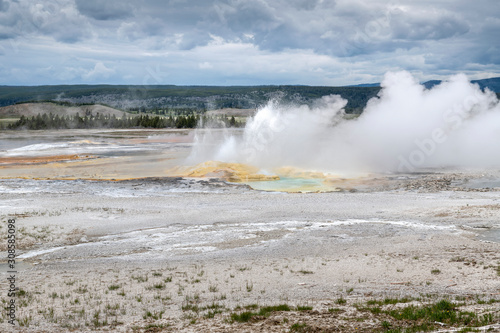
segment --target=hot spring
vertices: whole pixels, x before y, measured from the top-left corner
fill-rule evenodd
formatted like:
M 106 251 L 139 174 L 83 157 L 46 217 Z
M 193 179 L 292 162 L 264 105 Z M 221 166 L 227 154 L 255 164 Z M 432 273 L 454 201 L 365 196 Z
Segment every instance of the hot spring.
M 310 105 L 291 105 L 275 100 L 258 109 L 256 114 L 247 120 L 245 128 L 241 131 L 220 131 L 198 130 L 195 135 L 194 144 L 186 163 L 186 175 L 220 176 L 231 181 L 243 182 L 261 189 L 289 189 L 304 188 L 308 191 L 334 190 L 331 180 L 342 179 L 360 179 L 371 174 L 387 174 L 412 173 L 430 169 L 457 168 L 489 168 L 500 166 L 500 155 L 497 151 L 500 143 L 500 107 L 496 95 L 487 89 L 483 91 L 477 84 L 472 84 L 464 74 L 456 75 L 430 89 L 425 89 L 410 73 L 404 72 L 386 73 L 377 97 L 371 99 L 360 116 L 356 118 L 346 117 L 345 108 L 347 101 L 337 95 L 324 96 Z

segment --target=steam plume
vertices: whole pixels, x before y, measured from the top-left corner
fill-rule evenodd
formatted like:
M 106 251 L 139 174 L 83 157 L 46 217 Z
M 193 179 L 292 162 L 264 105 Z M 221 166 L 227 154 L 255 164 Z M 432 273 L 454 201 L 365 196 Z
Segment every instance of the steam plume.
M 324 96 L 312 106 L 291 106 L 272 101 L 260 109 L 254 117 L 248 120 L 242 135 L 226 135 L 223 141 L 215 144 L 209 133 L 197 140 L 190 161 L 214 160 L 252 164 L 264 170 L 287 166 L 325 172 L 411 172 L 430 167 L 485 167 L 500 166 L 500 105 L 494 93 L 488 90 L 482 91 L 477 84 L 471 84 L 465 75 L 459 74 L 428 90 L 421 85 L 407 72 L 387 72 L 381 85 L 382 89 L 377 97 L 370 100 L 361 116 L 356 119 L 346 120 L 344 110 L 347 101 L 336 95 Z

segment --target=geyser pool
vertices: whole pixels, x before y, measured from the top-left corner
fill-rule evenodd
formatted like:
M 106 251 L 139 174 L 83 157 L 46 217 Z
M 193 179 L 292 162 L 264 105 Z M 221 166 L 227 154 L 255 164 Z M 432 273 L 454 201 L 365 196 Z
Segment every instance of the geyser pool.
M 318 192 L 334 191 L 338 190 L 336 187 L 330 186 L 321 179 L 302 178 L 284 177 L 280 177 L 280 180 L 268 181 L 254 181 L 242 182 L 257 190 L 269 191 L 292 192 Z

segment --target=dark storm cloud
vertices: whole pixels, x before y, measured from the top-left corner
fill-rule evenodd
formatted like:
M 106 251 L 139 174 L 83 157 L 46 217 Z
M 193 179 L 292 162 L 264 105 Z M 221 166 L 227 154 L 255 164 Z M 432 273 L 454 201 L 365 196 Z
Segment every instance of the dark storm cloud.
M 223 36 L 227 38 L 238 38 L 242 40 L 249 36 L 253 37 L 253 42 L 262 49 L 274 51 L 280 51 L 288 48 L 307 49 L 318 49 L 326 46 L 325 52 L 329 54 L 329 49 L 325 41 L 320 38 L 323 33 L 336 24 L 333 13 L 327 13 L 334 8 L 334 1 L 281 1 L 218 1 L 209 10 L 210 20 L 202 23 L 209 25 Z
M 420 1 L 396 0 L 238 0 L 0 0 L 0 47 L 4 68 L 17 68 L 17 74 L 26 66 L 26 78 L 36 70 L 30 70 L 28 66 L 37 66 L 37 73 L 53 73 L 46 80 L 56 78 L 87 81 L 105 78 L 141 83 L 149 68 L 162 68 L 162 77 L 172 79 L 204 77 L 205 82 L 211 77 L 214 82 L 248 82 L 260 77 L 279 82 L 302 82 L 327 84 L 340 77 L 344 80 L 378 80 L 386 70 L 411 69 L 429 76 L 472 68 L 476 72 L 482 68 L 494 73 L 500 72 L 500 7 L 495 0 L 483 0 L 480 5 L 467 0 L 424 0 Z M 37 64 L 21 63 L 23 47 Z M 5 76 L 2 82 L 8 82 L 9 77 Z
M 389 52 L 401 47 L 410 48 L 418 45 L 419 41 L 444 39 L 467 33 L 470 27 L 466 21 L 444 10 L 434 12 L 423 7 L 405 11 L 398 9 L 390 9 L 385 4 L 354 2 L 337 4 L 332 1 L 251 1 L 230 0 L 215 2 L 207 7 L 206 15 L 200 16 L 196 23 L 196 28 L 205 27 L 213 33 L 228 39 L 239 38 L 244 41 L 245 36 L 251 35 L 254 43 L 264 50 L 279 51 L 286 49 L 311 49 L 319 53 L 338 56 L 350 56 L 369 52 L 378 47 L 378 51 Z M 200 39 L 200 45 L 207 41 Z
M 397 11 L 391 13 L 390 22 L 392 32 L 392 37 L 396 39 L 413 40 L 436 40 L 448 38 L 458 35 L 466 34 L 469 30 L 469 24 L 463 19 L 461 19 L 449 14 L 438 14 L 428 13 L 425 11 L 418 13 L 421 15 L 414 15 L 401 11 Z
M 0 0 L 0 12 L 2 11 L 6 11 L 9 7 L 9 2 L 8 2 L 5 0 Z
M 76 42 L 90 35 L 90 26 L 74 8 L 74 4 L 70 1 L 39 1 L 35 2 L 27 1 L 12 1 L 6 2 L 3 0 L 0 5 L 3 11 L 0 11 L 0 36 L 7 38 L 24 37 L 41 35 L 42 36 L 50 36 L 59 41 L 70 43 Z
M 82 14 L 97 20 L 114 20 L 127 18 L 133 15 L 133 8 L 131 4 L 124 1 L 113 1 L 91 0 L 75 0 L 78 9 Z

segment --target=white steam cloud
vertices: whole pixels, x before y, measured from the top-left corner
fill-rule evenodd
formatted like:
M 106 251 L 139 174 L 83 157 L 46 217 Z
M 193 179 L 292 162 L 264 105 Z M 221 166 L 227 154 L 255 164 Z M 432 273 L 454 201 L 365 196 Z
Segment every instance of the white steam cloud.
M 428 90 L 421 85 L 407 72 L 390 72 L 385 75 L 379 96 L 370 100 L 361 116 L 356 119 L 344 119 L 344 108 L 347 102 L 337 95 L 325 96 L 312 106 L 284 106 L 273 100 L 248 121 L 242 135 L 226 135 L 223 141 L 215 144 L 210 133 L 205 133 L 196 143 L 191 156 L 191 161 L 201 162 L 207 160 L 252 164 L 264 170 L 287 166 L 325 172 L 411 172 L 430 167 L 487 167 L 500 166 L 500 105 L 494 93 L 488 90 L 482 91 L 477 84 L 471 84 L 465 75 L 460 74 Z

